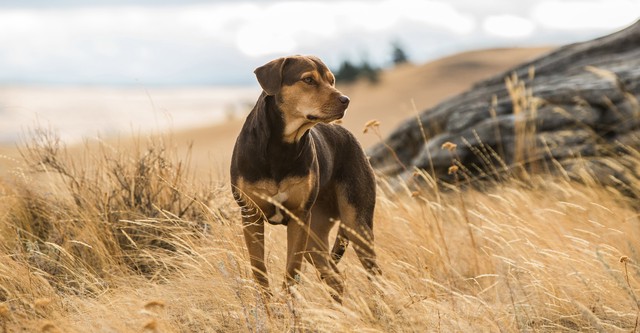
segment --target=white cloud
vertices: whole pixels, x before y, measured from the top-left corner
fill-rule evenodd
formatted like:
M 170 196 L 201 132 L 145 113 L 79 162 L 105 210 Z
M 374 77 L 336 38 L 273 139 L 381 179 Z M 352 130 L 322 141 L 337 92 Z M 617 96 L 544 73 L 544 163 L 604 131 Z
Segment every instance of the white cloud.
M 545 28 L 561 30 L 571 30 L 575 31 L 589 29 L 616 29 L 624 27 L 630 24 L 637 19 L 640 14 L 640 1 L 625 0 L 567 1 L 553 0 L 555 1 L 547 1 L 534 5 L 532 13 L 533 19 Z
M 414 1 L 410 0 L 398 1 L 387 0 L 389 8 L 395 8 L 398 16 L 402 19 L 409 19 L 423 24 L 429 26 L 440 28 L 458 34 L 468 34 L 472 32 L 476 25 L 475 19 L 473 16 L 459 12 L 456 8 L 447 2 L 439 1 Z
M 260 29 L 260 26 L 254 25 L 248 25 L 241 28 L 237 35 L 237 47 L 245 54 L 252 56 L 260 56 L 272 54 L 283 54 L 290 53 L 298 47 L 296 42 L 290 33 L 268 29 Z
M 482 26 L 483 30 L 487 33 L 495 36 L 507 38 L 520 38 L 529 36 L 534 32 L 535 28 L 534 23 L 527 19 L 519 16 L 511 15 L 493 15 L 495 16 L 490 16 L 484 19 Z
M 133 83 L 139 80 L 150 81 L 162 76 L 166 72 L 177 73 L 193 63 L 203 62 L 219 53 L 233 54 L 233 49 L 224 50 L 220 46 L 225 44 L 232 49 L 236 34 L 229 35 L 228 25 L 243 18 L 247 6 L 238 6 L 233 15 L 222 6 L 209 6 L 165 7 L 137 7 L 133 6 L 54 9 L 39 10 L 27 9 L 0 10 L 0 31 L 12 31 L 0 35 L 0 78 L 22 78 L 49 81 L 116 81 Z
M 263 6 L 256 11 L 245 15 L 238 23 L 238 28 L 235 34 L 237 47 L 244 53 L 250 56 L 260 56 L 274 54 L 288 53 L 296 49 L 300 42 L 306 39 L 315 40 L 332 37 L 336 34 L 337 30 L 335 18 L 330 7 L 326 4 L 315 2 L 279 2 Z
M 540 3 L 529 0 L 518 2 L 503 0 L 422 0 L 274 1 L 247 0 L 242 2 L 225 1 L 183 5 L 177 1 L 170 5 L 117 5 L 54 7 L 0 8 L 0 30 L 7 33 L 0 33 L 0 80 L 45 78 L 49 81 L 99 82 L 106 80 L 125 82 L 164 80 L 170 82 L 181 77 L 222 77 L 215 82 L 237 78 L 236 69 L 255 65 L 268 57 L 291 53 L 315 53 L 339 61 L 341 57 L 369 52 L 372 59 L 383 62 L 390 40 L 398 38 L 417 53 L 411 55 L 417 61 L 471 47 L 482 47 L 488 39 L 527 37 L 540 27 L 550 32 L 575 29 L 605 29 L 618 28 L 631 22 L 640 11 L 638 1 L 613 0 L 545 1 Z M 532 24 L 524 15 L 533 7 Z
M 331 38 L 339 38 L 339 34 L 358 33 L 373 33 L 391 29 L 400 22 L 411 21 L 427 27 L 433 27 L 457 34 L 467 34 L 474 30 L 475 22 L 471 16 L 460 13 L 451 5 L 437 1 L 413 0 L 387 0 L 378 2 L 368 1 L 324 2 L 309 1 L 303 2 L 280 2 L 263 5 L 258 12 L 253 12 L 239 22 L 240 27 L 237 33 L 237 46 L 248 56 L 259 56 L 285 53 L 295 49 L 302 43 L 319 42 Z

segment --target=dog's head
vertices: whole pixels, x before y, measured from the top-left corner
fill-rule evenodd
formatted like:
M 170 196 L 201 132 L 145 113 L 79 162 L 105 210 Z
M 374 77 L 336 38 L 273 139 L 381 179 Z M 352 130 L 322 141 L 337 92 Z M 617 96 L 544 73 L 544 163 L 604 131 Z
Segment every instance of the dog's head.
M 323 122 L 327 123 L 342 118 L 350 102 L 349 98 L 335 88 L 335 77 L 327 67 L 319 58 L 312 56 L 293 56 L 276 59 L 254 70 L 258 81 L 266 94 L 274 96 L 279 108 L 284 114 L 285 122 L 294 122 L 304 124 Z

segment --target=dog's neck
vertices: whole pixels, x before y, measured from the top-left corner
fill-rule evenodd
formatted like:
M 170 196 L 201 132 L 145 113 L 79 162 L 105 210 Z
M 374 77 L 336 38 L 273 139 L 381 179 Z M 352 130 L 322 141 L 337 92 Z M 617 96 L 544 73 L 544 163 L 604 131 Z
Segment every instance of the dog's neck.
M 261 155 L 267 157 L 263 159 L 262 171 L 267 172 L 270 177 L 278 181 L 292 175 L 303 175 L 307 173 L 315 160 L 312 153 L 314 144 L 309 133 L 308 129 L 303 132 L 299 133 L 298 138 L 292 142 L 287 142 L 285 138 L 286 122 L 281 111 L 278 107 L 274 97 L 265 95 L 261 97 L 261 106 L 253 111 L 257 112 L 253 115 L 255 123 L 254 132 L 259 138 L 256 143 L 254 156 Z
M 287 143 L 299 143 L 304 136 L 315 124 L 303 118 L 286 119 L 286 115 L 282 114 L 285 119 L 285 125 L 283 130 L 282 137 L 283 141 Z
M 283 143 L 296 145 L 305 144 L 304 140 L 305 136 L 308 132 L 316 123 L 300 117 L 295 117 L 289 116 L 289 114 L 280 109 L 276 102 L 277 97 L 271 96 L 264 96 L 265 100 L 265 111 L 271 131 L 271 139 L 274 140 L 280 139 Z

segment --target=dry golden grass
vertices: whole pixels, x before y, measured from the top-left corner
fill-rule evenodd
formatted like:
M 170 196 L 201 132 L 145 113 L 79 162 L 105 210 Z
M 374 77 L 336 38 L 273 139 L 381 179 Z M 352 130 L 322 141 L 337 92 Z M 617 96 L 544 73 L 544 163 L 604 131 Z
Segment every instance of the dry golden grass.
M 0 186 L 0 332 L 274 332 L 300 330 L 317 332 L 462 331 L 631 331 L 637 329 L 640 262 L 638 247 L 640 217 L 616 191 L 549 176 L 531 176 L 526 186 L 515 180 L 483 192 L 421 188 L 390 191 L 386 180 L 382 178 L 375 222 L 376 242 L 384 274 L 379 280 L 369 281 L 351 249 L 341 265 L 347 288 L 343 306 L 335 303 L 308 263 L 302 282 L 291 297 L 276 286 L 274 301 L 265 305 L 251 278 L 237 210 L 225 180 L 206 183 L 190 178 L 188 156 L 176 156 L 168 141 L 158 139 L 125 148 L 102 146 L 79 159 L 71 159 L 51 135 L 39 132 L 23 150 L 25 167 L 39 172 L 20 172 Z M 285 228 L 267 228 L 268 263 L 273 286 L 281 285 L 285 258 Z M 430 185 L 428 173 L 418 173 Z
M 156 137 L 121 146 L 101 143 L 79 155 L 69 155 L 53 134 L 36 130 L 22 147 L 22 163 L 0 182 L 0 332 L 269 332 L 301 331 L 318 332 L 555 332 L 559 331 L 636 332 L 640 313 L 640 219 L 637 203 L 594 181 L 572 182 L 567 176 L 533 173 L 523 167 L 517 176 L 505 176 L 482 192 L 434 182 L 428 170 L 414 172 L 424 186 L 419 188 L 379 176 L 379 194 L 374 226 L 382 276 L 370 282 L 351 249 L 339 266 L 347 283 L 343 305 L 336 304 L 310 264 L 305 264 L 300 285 L 289 294 L 282 290 L 285 261 L 285 228 L 267 226 L 267 263 L 275 297 L 266 304 L 251 277 L 239 215 L 225 177 L 195 178 L 189 152 L 173 144 L 170 138 Z M 449 169 L 466 181 L 462 164 Z M 626 184 L 639 194 L 640 183 Z M 455 145 L 445 145 L 455 159 Z M 523 140 L 535 130 L 522 130 Z M 375 132 L 377 124 L 370 121 L 369 129 Z

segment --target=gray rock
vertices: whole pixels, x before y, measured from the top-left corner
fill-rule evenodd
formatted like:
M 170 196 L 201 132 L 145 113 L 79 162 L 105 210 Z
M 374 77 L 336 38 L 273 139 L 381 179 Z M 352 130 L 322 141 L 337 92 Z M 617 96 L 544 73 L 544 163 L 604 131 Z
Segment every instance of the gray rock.
M 548 171 L 563 167 L 562 173 L 580 180 L 587 172 L 596 182 L 621 188 L 638 181 L 640 174 L 637 170 L 640 158 L 636 151 L 640 146 L 640 20 L 628 28 L 610 35 L 590 41 L 565 46 L 495 77 L 479 82 L 469 90 L 421 113 L 419 117 L 406 120 L 383 143 L 373 147 L 368 151 L 372 165 L 383 173 L 410 178 L 414 168 L 433 170 L 436 177 L 443 181 L 452 181 L 452 176 L 448 174 L 449 167 L 456 163 L 467 178 L 475 179 L 488 177 L 498 179 L 515 169 L 534 171 L 542 166 Z M 453 152 L 442 148 L 442 144 L 450 142 L 458 146 Z M 625 191 L 640 197 L 637 187 L 635 191 Z M 509 89 L 507 81 L 515 88 Z

